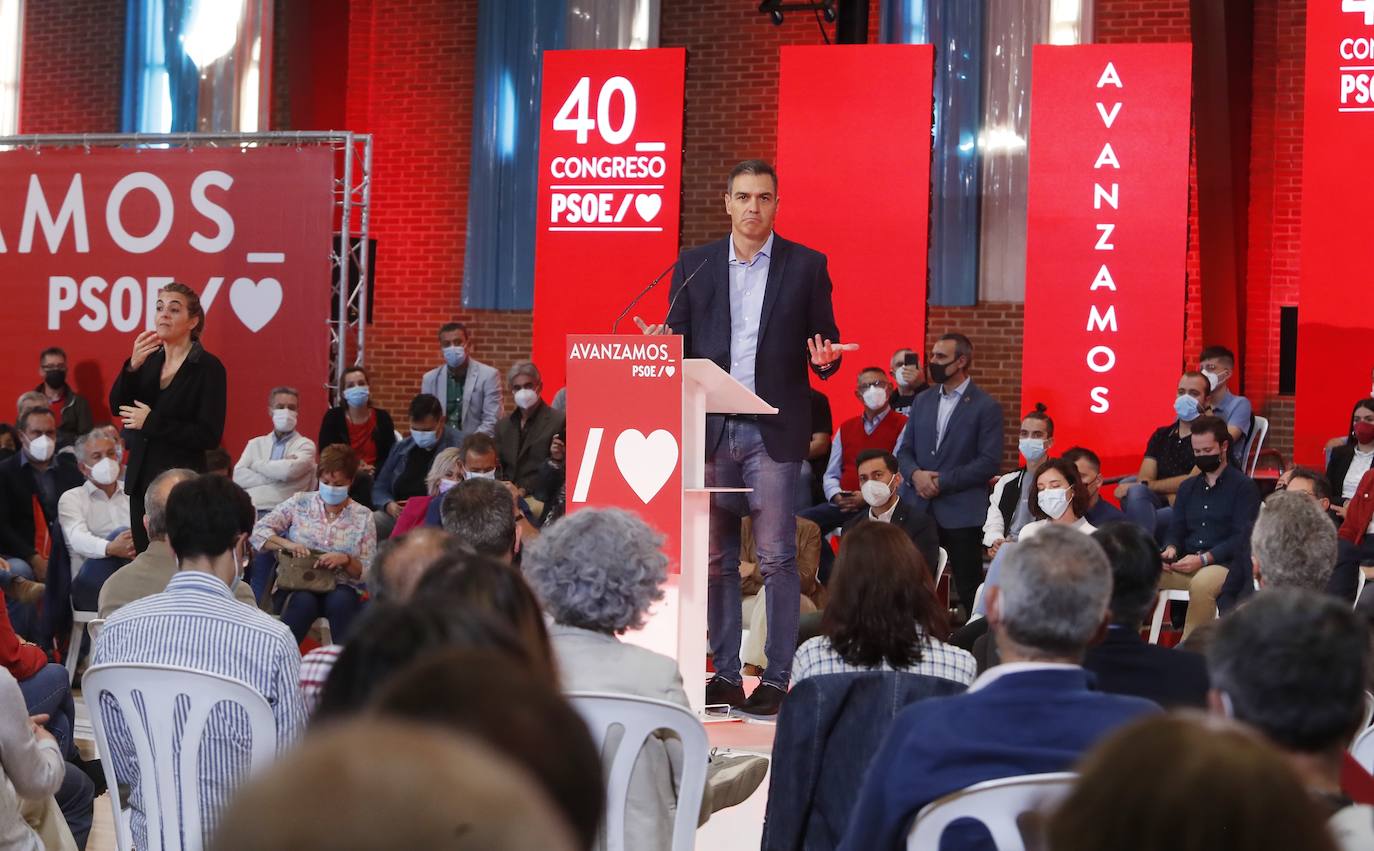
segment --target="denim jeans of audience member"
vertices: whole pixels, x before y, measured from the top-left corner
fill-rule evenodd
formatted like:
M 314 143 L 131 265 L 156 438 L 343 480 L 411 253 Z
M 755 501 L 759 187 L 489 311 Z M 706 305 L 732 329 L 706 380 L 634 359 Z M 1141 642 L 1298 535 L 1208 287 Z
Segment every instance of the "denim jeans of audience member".
M 323 617 L 329 622 L 331 642 L 338 644 L 345 643 L 353 621 L 363 608 L 363 603 L 357 591 L 347 586 L 338 586 L 332 591 L 323 593 L 304 591 L 278 591 L 274 597 L 281 613 L 281 619 L 291 630 L 298 643 L 304 640 L 316 619 Z
M 800 461 L 778 462 L 769 457 L 756 422 L 740 419 L 727 419 L 721 441 L 706 465 L 706 486 L 753 488 L 749 494 L 718 494 L 713 497 L 710 526 L 707 617 L 715 673 L 728 681 L 741 682 L 740 646 L 742 634 L 742 614 L 739 569 L 741 519 L 747 512 L 751 517 L 760 574 L 764 581 L 769 629 L 765 649 L 767 663 L 762 680 L 786 688 L 789 681 L 799 614 L 800 586 L 796 562 L 796 517 L 792 510 Z
M 64 757 L 69 759 L 76 754 L 73 736 L 75 706 L 65 667 L 54 663 L 49 663 L 32 676 L 18 683 L 30 715 L 46 714 L 50 718 L 44 726 L 54 735 Z
M 11 624 L 16 633 L 24 638 L 33 639 L 38 621 L 37 605 L 33 604 L 26 604 L 15 601 L 7 594 L 7 609 Z M 35 579 L 35 572 L 28 562 L 20 558 L 2 557 L 7 566 L 0 570 L 0 587 L 7 591 L 14 578 Z
M 813 504 L 813 495 L 812 491 L 813 477 L 811 462 L 805 461 L 800 463 L 797 477 L 794 512 L 800 514 Z
M 1173 509 L 1165 497 L 1150 490 L 1147 485 L 1138 483 L 1131 485 L 1120 504 L 1128 520 L 1143 529 L 1157 541 L 1161 539 L 1162 533 L 1169 525 Z
M 86 846 L 93 822 L 94 781 L 80 768 L 71 762 L 66 762 L 63 780 L 54 798 L 73 836 L 77 848 L 83 850 Z
M 77 574 L 72 580 L 70 592 L 73 610 L 81 611 L 96 611 L 98 607 L 98 597 L 102 586 L 118 569 L 128 563 L 127 559 L 107 556 L 103 558 L 86 559 Z M 120 527 L 106 536 L 106 541 L 113 541 L 123 532 L 127 531 L 127 527 Z
M 277 557 L 275 550 L 256 554 L 251 561 L 248 570 L 248 579 L 255 600 L 261 604 L 269 591 L 276 574 Z

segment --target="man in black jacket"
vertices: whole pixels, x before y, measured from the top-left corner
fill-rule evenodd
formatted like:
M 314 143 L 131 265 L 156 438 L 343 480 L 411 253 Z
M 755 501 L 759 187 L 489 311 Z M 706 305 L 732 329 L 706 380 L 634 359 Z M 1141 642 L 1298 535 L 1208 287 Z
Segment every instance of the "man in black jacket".
M 842 532 L 846 533 L 861 522 L 888 522 L 904 530 L 925 560 L 933 583 L 936 576 L 939 549 L 938 530 L 934 520 L 926 513 L 915 510 L 908 501 L 900 498 L 902 479 L 898 461 L 891 452 L 875 449 L 861 451 L 856 459 L 861 494 L 867 506 L 865 510 L 844 525 Z M 827 558 L 833 564 L 834 556 L 830 547 L 823 544 L 821 548 L 822 575 L 828 578 L 830 571 L 826 567 Z

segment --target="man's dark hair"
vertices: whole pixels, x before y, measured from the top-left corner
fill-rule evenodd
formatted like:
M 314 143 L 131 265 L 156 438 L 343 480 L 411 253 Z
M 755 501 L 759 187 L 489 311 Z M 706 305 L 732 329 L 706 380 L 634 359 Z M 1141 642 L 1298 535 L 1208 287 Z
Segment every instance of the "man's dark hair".
M 441 510 L 443 528 L 458 538 L 460 543 L 483 555 L 500 558 L 509 556 L 514 549 L 516 538 L 516 525 L 512 495 L 505 485 L 493 480 L 470 478 L 458 483 L 443 498 Z
M 967 365 L 971 366 L 973 350 L 973 345 L 969 338 L 961 333 L 952 332 L 941 335 L 937 341 L 950 341 L 955 343 L 955 359 L 962 357 L 966 358 Z
M 1071 463 L 1076 464 L 1078 460 L 1083 459 L 1087 461 L 1095 471 L 1100 472 L 1101 468 L 1101 464 L 1099 456 L 1091 450 L 1083 447 L 1074 446 L 1062 454 L 1062 458 Z
M 1106 523 L 1091 535 L 1103 549 L 1111 566 L 1113 582 L 1110 606 L 1112 622 L 1133 629 L 1138 629 L 1156 598 L 1158 582 L 1162 572 L 1162 562 L 1158 546 L 1151 536 L 1133 523 L 1122 521 Z
M 40 358 L 39 362 L 41 367 L 43 360 L 50 356 L 60 356 L 64 362 L 68 360 L 68 356 L 64 349 L 56 346 L 51 346 L 44 349 L 40 354 Z
M 1219 345 L 1213 345 L 1203 348 L 1199 358 L 1199 362 L 1214 359 L 1223 361 L 1228 367 L 1234 369 L 1235 363 L 1235 355 L 1229 348 Z
M 744 174 L 755 175 L 766 175 L 772 179 L 774 186 L 774 192 L 776 196 L 778 189 L 778 178 L 775 169 L 765 161 L 757 159 L 743 160 L 732 168 L 727 179 L 727 195 L 733 193 L 733 182 L 736 177 Z
M 1047 434 L 1052 438 L 1054 434 L 1054 424 L 1053 420 L 1049 414 L 1047 406 L 1042 402 L 1037 402 L 1032 410 L 1024 415 L 1022 419 L 1033 419 L 1044 423 Z
M 28 425 L 28 421 L 35 416 L 47 416 L 52 417 L 57 420 L 50 407 L 37 406 L 25 409 L 19 416 L 16 424 L 19 431 L 26 432 Z
M 1206 655 L 1213 687 L 1228 696 L 1236 718 L 1259 729 L 1265 736 L 1284 749 L 1312 753 L 1343 750 L 1360 725 L 1365 708 L 1365 691 L 1369 676 L 1370 648 L 1368 630 L 1345 602 L 1326 594 L 1303 589 L 1288 588 L 1264 590 L 1220 621 Z
M 210 449 L 205 451 L 205 468 L 206 472 L 211 472 L 230 471 L 233 466 L 233 461 L 232 457 L 226 450 L 221 447 Z
M 1299 479 L 1311 482 L 1314 497 L 1318 500 L 1331 498 L 1331 491 L 1327 477 L 1309 467 L 1299 466 L 1292 469 L 1289 475 L 1289 483 Z
M 182 482 L 174 487 L 168 497 L 166 508 L 166 526 L 169 545 L 180 560 L 199 557 L 215 558 L 230 550 L 239 536 L 252 532 L 256 516 L 251 499 L 243 489 L 226 477 L 207 474 Z
M 1229 445 L 1233 441 L 1226 422 L 1220 418 L 1208 415 L 1197 417 L 1190 425 L 1191 434 L 1211 434 L 1219 444 L 1225 444 L 1221 453 L 1224 457 L 1229 450 Z
M 499 454 L 497 445 L 491 436 L 481 432 L 474 432 L 467 435 L 460 445 L 461 459 L 465 465 L 469 452 L 478 455 Z
M 855 463 L 856 469 L 869 461 L 882 458 L 889 472 L 894 473 L 899 472 L 899 464 L 895 456 L 889 451 L 878 448 L 872 448 L 863 450 L 857 455 Z
M 422 393 L 413 398 L 409 406 L 409 419 L 413 422 L 430 418 L 443 418 L 443 408 L 436 396 Z
M 456 331 L 462 332 L 465 337 L 470 336 L 465 323 L 454 321 L 446 323 L 439 328 L 436 336 L 441 339 L 444 334 Z

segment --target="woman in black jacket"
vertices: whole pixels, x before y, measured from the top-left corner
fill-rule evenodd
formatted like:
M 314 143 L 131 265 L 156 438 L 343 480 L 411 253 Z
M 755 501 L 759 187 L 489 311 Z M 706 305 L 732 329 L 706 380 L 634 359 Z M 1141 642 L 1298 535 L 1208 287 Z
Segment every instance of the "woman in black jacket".
M 372 508 L 371 491 L 376 471 L 384 465 L 396 441 L 394 424 L 389 412 L 370 405 L 369 375 L 361 365 L 348 367 L 343 373 L 340 394 L 340 404 L 326 411 L 321 423 L 318 446 L 323 447 L 338 444 L 350 445 L 363 461 L 350 491 L 350 498 L 368 507 Z
M 1374 455 L 1374 398 L 1365 398 L 1357 402 L 1352 411 L 1349 435 L 1345 443 L 1336 446 L 1330 450 L 1326 472 L 1333 505 L 1339 515 L 1344 516 L 1344 505 L 1356 490 L 1361 478 L 1370 468 Z
M 158 292 L 155 329 L 138 334 L 130 357 L 124 364 L 110 391 L 110 406 L 121 418 L 128 451 L 125 488 L 130 500 L 131 529 L 137 551 L 144 551 L 149 543 L 144 525 L 144 494 L 149 483 L 161 473 L 173 467 L 204 471 L 206 451 L 219 447 L 223 434 L 226 409 L 226 372 L 221 362 L 198 342 L 206 319 L 197 294 L 185 284 L 171 283 Z

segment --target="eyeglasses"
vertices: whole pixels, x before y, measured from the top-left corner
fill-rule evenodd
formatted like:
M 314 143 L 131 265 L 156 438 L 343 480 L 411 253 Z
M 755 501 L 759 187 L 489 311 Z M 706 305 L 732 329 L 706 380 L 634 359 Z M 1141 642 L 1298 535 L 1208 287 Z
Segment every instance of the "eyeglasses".
M 860 383 L 857 388 L 861 391 L 876 387 L 882 389 L 886 389 L 888 385 L 885 381 L 877 381 L 873 382 Z

